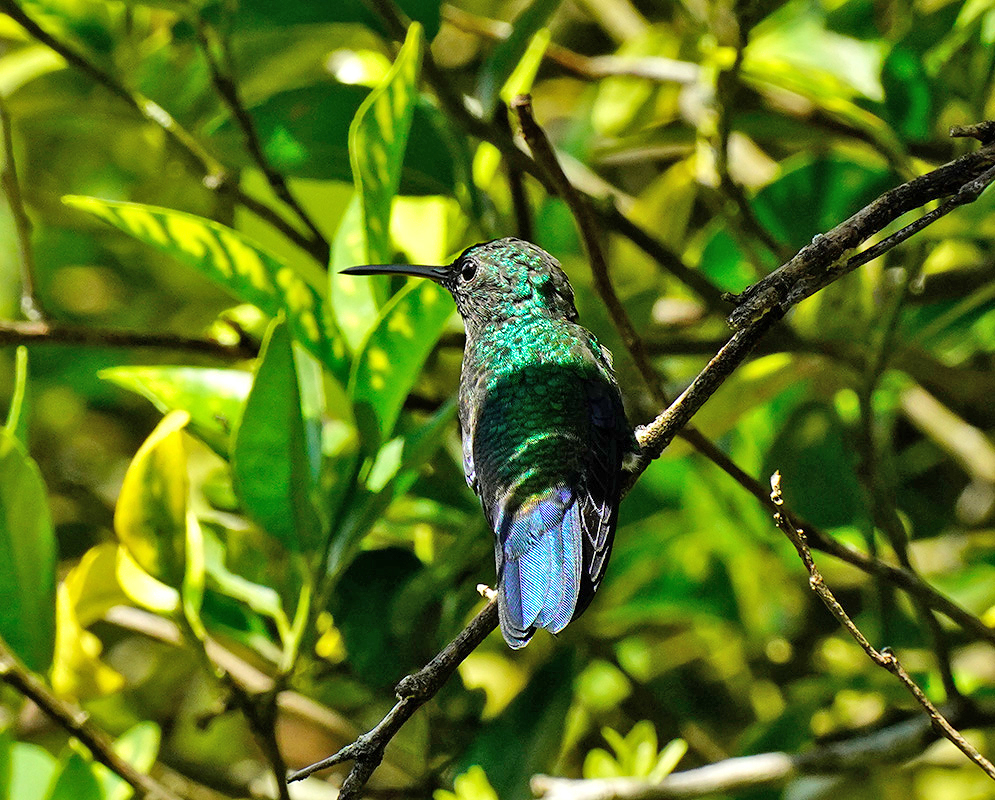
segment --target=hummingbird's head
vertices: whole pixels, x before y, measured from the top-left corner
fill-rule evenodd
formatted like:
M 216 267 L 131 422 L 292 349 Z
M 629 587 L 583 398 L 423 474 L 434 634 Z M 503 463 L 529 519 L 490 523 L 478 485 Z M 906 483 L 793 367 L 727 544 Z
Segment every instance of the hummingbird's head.
M 355 275 L 386 274 L 403 274 L 429 278 L 447 288 L 452 295 L 469 333 L 484 325 L 500 321 L 539 316 L 572 321 L 577 319 L 572 288 L 558 261 L 536 245 L 514 238 L 504 238 L 469 247 L 449 265 L 440 267 L 416 265 L 368 266 L 347 268 L 343 273 Z

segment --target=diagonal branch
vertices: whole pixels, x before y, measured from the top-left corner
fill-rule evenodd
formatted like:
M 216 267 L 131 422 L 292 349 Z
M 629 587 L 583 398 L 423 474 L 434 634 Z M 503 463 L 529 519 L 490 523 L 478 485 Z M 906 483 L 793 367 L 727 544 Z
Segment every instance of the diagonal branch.
M 491 599 L 461 633 L 428 664 L 419 671 L 403 679 L 395 689 L 398 701 L 377 726 L 335 754 L 290 775 L 287 782 L 301 780 L 323 769 L 351 760 L 353 765 L 339 792 L 339 800 L 349 800 L 359 795 L 382 760 L 386 747 L 402 726 L 422 705 L 433 697 L 451 676 L 466 657 L 496 628 L 498 619 L 496 599 Z
M 840 623 L 874 663 L 895 675 L 905 686 L 927 713 L 935 729 L 950 741 L 985 772 L 991 779 L 995 781 L 995 765 L 982 755 L 955 729 L 941 712 L 934 706 L 921 689 L 912 679 L 890 648 L 875 649 L 853 622 L 826 584 L 813 559 L 804 532 L 795 527 L 786 514 L 776 512 L 773 520 L 795 547 L 810 576 L 810 586 Z M 777 507 L 783 504 L 780 485 L 780 474 L 776 471 L 771 479 L 772 492 L 770 497 Z
M 145 800 L 180 800 L 178 796 L 150 776 L 141 772 L 116 753 L 110 740 L 105 733 L 94 725 L 85 711 L 71 706 L 56 696 L 31 672 L 13 654 L 6 643 L 0 640 L 0 680 L 31 700 L 54 722 L 86 747 L 95 761 L 102 764 L 121 778 L 134 790 L 136 796 Z

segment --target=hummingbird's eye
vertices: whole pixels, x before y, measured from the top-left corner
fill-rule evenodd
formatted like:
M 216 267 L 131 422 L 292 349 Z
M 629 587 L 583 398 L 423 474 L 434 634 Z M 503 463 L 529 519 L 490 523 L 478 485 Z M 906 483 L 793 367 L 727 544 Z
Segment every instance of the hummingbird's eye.
M 472 280 L 476 273 L 477 269 L 476 263 L 472 261 L 467 261 L 463 266 L 460 275 L 461 279 L 466 282 Z

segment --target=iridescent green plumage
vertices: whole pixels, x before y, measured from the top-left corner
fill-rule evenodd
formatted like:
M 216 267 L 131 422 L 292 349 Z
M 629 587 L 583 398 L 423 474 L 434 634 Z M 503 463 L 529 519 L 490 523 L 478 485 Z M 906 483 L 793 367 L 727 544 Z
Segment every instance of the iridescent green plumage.
M 436 280 L 451 291 L 466 326 L 466 343 L 460 385 L 459 409 L 466 479 L 478 495 L 495 536 L 501 628 L 511 647 L 525 646 L 538 626 L 556 633 L 587 607 L 604 574 L 616 524 L 622 460 L 635 446 L 612 370 L 611 357 L 590 332 L 578 324 L 572 289 L 555 259 L 540 248 L 518 239 L 503 239 L 469 248 L 449 267 L 370 267 L 348 270 L 354 274 L 389 271 L 421 275 Z

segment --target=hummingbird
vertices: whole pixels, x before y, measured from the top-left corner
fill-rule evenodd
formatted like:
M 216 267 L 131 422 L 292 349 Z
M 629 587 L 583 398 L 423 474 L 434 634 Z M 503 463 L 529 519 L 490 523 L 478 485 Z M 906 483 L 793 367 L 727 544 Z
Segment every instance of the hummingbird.
M 614 538 L 621 492 L 623 460 L 638 449 L 614 374 L 611 355 L 578 320 L 572 288 L 558 261 L 540 247 L 517 238 L 504 238 L 469 247 L 447 266 L 401 265 L 358 266 L 342 270 L 349 275 L 400 274 L 429 278 L 449 290 L 465 325 L 466 339 L 459 388 L 458 414 L 461 431 L 465 480 L 478 496 L 494 536 L 499 618 L 503 637 L 514 650 L 525 646 L 539 627 L 556 634 L 588 607 L 604 576 Z

